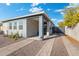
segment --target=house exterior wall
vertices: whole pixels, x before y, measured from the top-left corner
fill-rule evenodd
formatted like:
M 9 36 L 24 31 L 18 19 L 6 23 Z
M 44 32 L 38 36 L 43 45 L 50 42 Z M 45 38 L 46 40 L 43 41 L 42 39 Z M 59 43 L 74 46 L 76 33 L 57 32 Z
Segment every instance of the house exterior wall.
M 37 34 L 39 28 L 38 25 L 38 19 L 37 21 L 35 20 L 30 19 L 28 20 L 27 21 L 27 36 L 37 36 L 38 32 Z
M 39 15 L 36 21 L 35 19 L 36 17 L 34 15 L 34 19 L 29 19 L 28 21 L 28 18 L 19 19 L 11 21 L 4 22 L 3 25 L 3 30 L 5 35 L 8 35 L 6 34 L 11 35 L 13 33 L 14 34 L 18 32 L 20 36 L 22 36 L 26 38 L 32 36 L 36 36 L 38 34 L 40 38 L 43 38 L 44 36 L 44 28 L 43 30 L 44 26 L 44 20 L 48 20 L 46 21 L 50 24 L 48 24 L 49 32 L 48 30 L 49 34 L 52 34 L 52 27 L 51 29 L 49 28 L 53 26 L 51 22 L 47 19 L 42 16 L 44 15 Z M 23 22 L 23 29 L 21 31 L 19 28 L 19 22 Z M 15 30 L 14 28 L 13 30 L 14 22 L 17 22 L 17 29 Z M 10 22 L 11 24 L 12 22 L 12 29 L 9 29 L 8 27 Z
M 65 34 L 79 41 L 79 22 L 75 27 L 71 28 L 65 27 Z
M 3 27 L 2 25 L 3 28 L 2 28 L 5 35 L 9 34 L 7 33 L 8 29 L 8 23 L 3 23 Z
M 26 37 L 27 36 L 26 33 L 26 19 L 19 19 L 21 20 L 16 20 L 3 23 L 3 30 L 5 35 L 8 35 L 6 34 L 11 35 L 13 33 L 14 34 L 18 32 L 20 36 Z M 23 22 L 23 29 L 21 31 L 19 28 L 19 22 Z M 13 29 L 14 23 L 16 22 L 17 23 L 16 27 L 17 25 L 17 29 Z M 9 23 L 12 23 L 12 29 L 9 29 Z

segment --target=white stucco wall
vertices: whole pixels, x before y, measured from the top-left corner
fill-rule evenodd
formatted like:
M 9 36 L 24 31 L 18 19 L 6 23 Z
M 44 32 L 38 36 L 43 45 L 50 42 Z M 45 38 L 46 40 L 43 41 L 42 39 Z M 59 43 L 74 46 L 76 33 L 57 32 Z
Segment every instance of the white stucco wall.
M 3 31 L 5 35 L 7 35 L 8 25 L 8 23 L 3 23 L 3 27 L 2 25 L 3 29 Z
M 3 23 L 3 30 L 5 35 L 8 35 L 6 34 L 11 35 L 12 32 L 14 34 L 18 32 L 20 36 L 23 35 L 21 36 L 26 37 L 26 19 L 19 19 L 21 20 L 16 20 Z M 19 30 L 19 22 L 23 22 L 23 29 L 21 30 Z M 14 22 L 17 22 L 17 29 L 13 29 Z M 12 29 L 9 29 L 8 25 L 9 27 L 9 23 L 12 23 Z
M 15 22 L 17 22 L 17 29 L 15 31 L 13 28 L 10 30 L 9 28 L 5 29 L 5 28 L 3 30 L 5 35 L 6 34 L 11 35 L 12 32 L 13 34 L 18 32 L 19 34 L 20 35 L 21 35 L 26 38 L 29 36 L 36 36 L 37 34 L 37 32 L 39 32 L 38 36 L 39 34 L 39 37 L 43 37 L 43 25 L 44 17 L 42 16 L 37 17 L 39 18 L 34 17 L 32 20 L 32 18 L 28 20 L 28 18 L 20 19 L 18 20 L 8 21 L 4 23 L 3 22 L 3 27 L 7 27 L 9 26 L 9 23 L 12 23 L 12 28 L 14 23 Z M 19 22 L 23 22 L 23 29 L 21 30 L 19 30 Z M 51 23 L 49 22 L 48 26 L 49 24 L 48 28 L 49 26 L 49 34 L 53 33 L 52 32 L 52 29 L 50 29 Z M 45 20 L 47 20 L 46 18 Z M 35 18 L 36 18 L 36 19 L 35 20 Z
M 65 34 L 66 34 L 75 39 L 79 41 L 79 23 L 73 28 L 71 28 L 65 27 Z

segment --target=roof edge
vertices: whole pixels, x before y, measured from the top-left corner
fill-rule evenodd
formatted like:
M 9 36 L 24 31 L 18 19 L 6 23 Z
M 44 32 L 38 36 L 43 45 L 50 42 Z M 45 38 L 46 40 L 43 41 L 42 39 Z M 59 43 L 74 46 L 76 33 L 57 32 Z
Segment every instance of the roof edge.
M 29 17 L 37 15 L 42 15 L 46 16 L 47 19 L 52 23 L 53 23 L 48 16 L 44 11 L 40 12 L 27 15 L 17 17 L 6 19 L 1 21 L 2 23 L 15 20 L 18 19 L 26 18 Z

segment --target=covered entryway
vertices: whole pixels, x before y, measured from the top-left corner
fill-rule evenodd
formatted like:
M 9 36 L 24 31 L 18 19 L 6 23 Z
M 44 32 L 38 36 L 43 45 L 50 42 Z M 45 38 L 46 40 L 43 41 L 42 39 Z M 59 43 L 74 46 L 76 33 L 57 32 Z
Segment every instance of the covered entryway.
M 37 17 L 29 17 L 27 20 L 27 36 L 29 37 L 38 36 L 39 34 L 39 20 L 38 22 Z
M 44 34 L 45 35 L 49 36 L 50 32 L 50 30 L 49 21 L 43 16 L 35 16 L 27 18 L 27 37 L 32 37 L 39 36 L 39 38 L 44 38 Z

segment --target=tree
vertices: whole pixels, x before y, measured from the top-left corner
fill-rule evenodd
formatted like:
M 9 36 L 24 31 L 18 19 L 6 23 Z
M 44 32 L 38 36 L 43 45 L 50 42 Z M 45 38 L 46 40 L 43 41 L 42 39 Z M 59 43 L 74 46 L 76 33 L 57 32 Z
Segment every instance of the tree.
M 63 28 L 64 26 L 64 22 L 59 22 L 58 25 L 59 27 Z
M 64 21 L 59 23 L 59 27 L 62 23 L 64 26 L 72 27 L 76 25 L 79 21 L 79 7 L 76 7 L 72 8 L 66 8 L 64 11 Z M 61 23 L 61 24 L 60 25 L 60 23 Z

